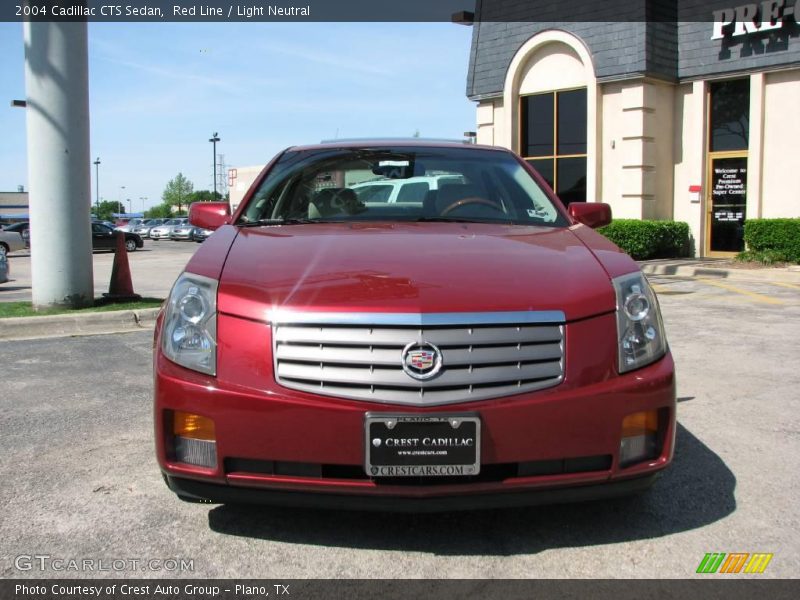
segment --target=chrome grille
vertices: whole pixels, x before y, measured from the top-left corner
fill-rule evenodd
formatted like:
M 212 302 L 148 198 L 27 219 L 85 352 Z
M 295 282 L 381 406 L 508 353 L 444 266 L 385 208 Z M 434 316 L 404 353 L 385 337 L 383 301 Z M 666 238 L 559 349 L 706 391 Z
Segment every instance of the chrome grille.
M 282 386 L 317 394 L 367 401 L 417 405 L 435 405 L 482 400 L 537 390 L 556 385 L 562 381 L 564 370 L 564 314 L 556 311 L 527 311 L 523 312 L 423 314 L 347 313 L 274 313 L 270 320 L 273 326 L 273 352 L 276 381 Z M 402 350 L 411 342 L 433 344 L 441 351 L 443 367 L 437 375 L 427 380 L 415 380 L 402 369 Z

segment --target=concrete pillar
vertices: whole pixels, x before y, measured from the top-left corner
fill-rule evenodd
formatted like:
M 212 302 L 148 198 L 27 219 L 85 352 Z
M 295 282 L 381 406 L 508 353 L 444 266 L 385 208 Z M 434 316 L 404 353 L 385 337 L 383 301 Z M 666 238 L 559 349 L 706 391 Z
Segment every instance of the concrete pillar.
M 675 163 L 674 171 L 673 216 L 676 221 L 688 222 L 694 243 L 694 250 L 697 256 L 704 255 L 705 233 L 705 213 L 707 187 L 706 134 L 706 97 L 707 93 L 705 81 L 696 81 L 691 83 L 680 84 L 676 93 L 674 121 L 675 129 L 673 140 Z M 700 185 L 701 192 L 695 193 L 689 189 Z
M 655 92 L 653 84 L 637 81 L 622 88 L 621 142 L 622 164 L 622 196 L 626 211 L 614 214 L 620 217 L 643 219 L 651 218 L 652 206 L 655 198 L 655 162 L 656 153 L 654 133 L 656 116 L 655 111 Z
M 495 124 L 495 117 L 494 113 L 495 107 L 493 101 L 482 101 L 478 104 L 476 112 L 477 134 L 477 144 L 494 145 L 495 141 L 495 134 L 494 130 Z
M 89 305 L 93 300 L 93 281 L 91 243 L 90 205 L 91 193 L 89 140 L 88 52 L 87 23 L 24 22 L 28 171 L 31 227 L 31 259 L 33 304 L 35 308 L 62 305 L 77 307 Z
M 750 76 L 749 146 L 748 151 L 746 219 L 757 219 L 762 217 L 763 211 L 763 157 L 764 149 L 763 138 L 765 115 L 764 101 L 765 97 L 765 73 L 755 73 Z

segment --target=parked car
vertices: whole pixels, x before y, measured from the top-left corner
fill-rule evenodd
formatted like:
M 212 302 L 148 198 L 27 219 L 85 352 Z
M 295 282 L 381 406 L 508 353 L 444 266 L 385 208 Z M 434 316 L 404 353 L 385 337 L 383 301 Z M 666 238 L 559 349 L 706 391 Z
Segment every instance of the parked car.
M 135 232 L 134 230 L 143 223 L 144 223 L 145 219 L 139 218 L 133 218 L 129 219 L 119 219 L 113 228 L 125 232 Z
M 170 234 L 170 239 L 178 241 L 183 240 L 191 241 L 193 239 L 192 235 L 195 228 L 194 226 L 190 224 L 187 220 L 186 222 L 175 226 L 171 229 Z
M 152 228 L 162 224 L 167 220 L 159 218 L 157 219 L 147 219 L 143 221 L 139 224 L 133 228 L 132 232 L 137 234 L 145 238 L 149 237 L 149 233 Z
M 206 229 L 199 227 L 195 227 L 192 236 L 192 238 L 195 242 L 200 243 L 204 242 L 214 231 L 210 229 Z
M 163 239 L 169 239 L 172 229 L 176 226 L 188 223 L 188 218 L 174 218 L 166 221 L 162 224 L 152 228 L 150 231 L 150 238 L 156 241 Z
M 528 163 L 509 151 L 495 147 L 414 141 L 343 142 L 290 148 L 277 156 L 231 218 L 227 203 L 197 202 L 189 209 L 194 226 L 218 230 L 190 259 L 157 320 L 154 355 L 156 456 L 169 488 L 187 501 L 271 503 L 411 511 L 469 509 L 605 497 L 645 490 L 672 460 L 676 427 L 675 373 L 656 296 L 635 262 L 594 229 L 612 220 L 608 204 L 572 202 L 567 209 Z M 438 185 L 419 203 L 365 202 L 349 187 L 330 187 L 331 182 L 361 181 L 371 172 L 376 180 L 451 174 L 456 182 Z
M 26 243 L 20 231 L 4 229 L 0 231 L 0 247 L 7 253 L 25 249 L 26 247 Z
M 351 189 L 355 192 L 359 200 L 366 203 L 423 203 L 426 196 L 431 190 L 437 190 L 440 185 L 451 183 L 463 183 L 463 179 L 457 175 L 440 175 L 438 176 L 419 176 L 406 179 L 391 179 L 385 178 L 353 185 Z
M 92 222 L 92 244 L 93 250 L 110 250 L 114 251 L 116 248 L 116 231 L 117 231 L 100 222 Z M 123 231 L 125 238 L 125 247 L 128 252 L 133 252 L 137 249 L 143 247 L 144 243 L 142 237 L 137 234 Z
M 5 231 L 12 232 L 16 232 L 21 235 L 26 248 L 30 248 L 30 226 L 28 221 L 22 221 L 7 226 L 2 229 Z

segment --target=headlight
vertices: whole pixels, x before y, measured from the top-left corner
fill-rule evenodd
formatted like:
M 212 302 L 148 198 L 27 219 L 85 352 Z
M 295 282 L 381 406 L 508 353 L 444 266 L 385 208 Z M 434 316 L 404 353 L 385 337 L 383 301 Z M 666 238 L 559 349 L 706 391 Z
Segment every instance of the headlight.
M 622 373 L 636 369 L 656 361 L 666 353 L 667 345 L 663 324 L 656 296 L 642 274 L 638 272 L 625 275 L 614 279 L 613 284 L 616 292 L 617 306 L 616 310 L 618 330 L 619 354 L 619 372 Z
M 162 352 L 172 361 L 187 368 L 212 375 L 216 375 L 216 302 L 218 281 L 202 276 L 190 273 L 183 273 L 174 284 L 167 303 L 161 337 Z

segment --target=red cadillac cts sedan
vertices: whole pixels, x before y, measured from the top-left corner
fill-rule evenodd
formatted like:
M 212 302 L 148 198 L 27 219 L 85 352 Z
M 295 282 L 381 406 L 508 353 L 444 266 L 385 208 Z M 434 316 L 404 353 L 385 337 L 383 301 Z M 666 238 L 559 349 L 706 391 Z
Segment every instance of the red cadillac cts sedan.
M 646 488 L 672 460 L 675 431 L 675 376 L 657 299 L 635 262 L 591 228 L 610 222 L 610 207 L 599 203 L 570 203 L 568 211 L 535 171 L 512 152 L 492 147 L 416 140 L 341 142 L 290 148 L 273 158 L 232 216 L 225 203 L 193 204 L 190 219 L 195 226 L 216 230 L 191 259 L 160 314 L 155 335 L 155 434 L 158 461 L 169 487 L 184 501 L 247 502 L 415 511 L 465 509 L 569 501 L 631 493 Z

